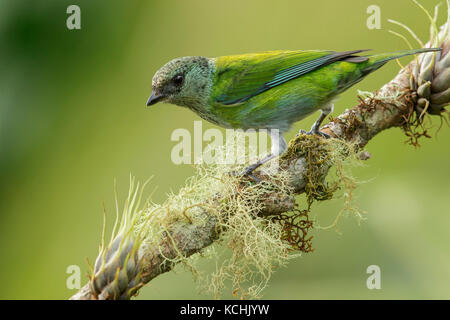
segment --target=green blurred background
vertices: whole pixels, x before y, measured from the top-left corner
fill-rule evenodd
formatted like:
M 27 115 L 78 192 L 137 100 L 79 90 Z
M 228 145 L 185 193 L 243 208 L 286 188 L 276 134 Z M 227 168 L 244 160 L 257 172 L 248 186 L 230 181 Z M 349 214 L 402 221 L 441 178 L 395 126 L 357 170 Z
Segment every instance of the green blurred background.
M 410 25 L 424 40 L 428 34 L 428 22 L 423 14 L 410 0 L 306 1 L 215 0 L 115 1 L 42 1 L 0 0 L 0 245 L 0 299 L 64 299 L 76 292 L 66 288 L 66 266 L 81 265 L 85 284 L 87 268 L 85 257 L 94 262 L 101 234 L 103 200 L 111 223 L 113 219 L 113 182 L 116 177 L 122 200 L 127 191 L 130 172 L 141 180 L 154 176 L 149 192 L 157 187 L 152 199 L 156 202 L 163 201 L 167 192 L 176 191 L 194 171 L 189 165 L 176 166 L 171 162 L 170 153 L 175 143 L 170 141 L 171 132 L 177 128 L 193 129 L 193 120 L 200 119 L 188 110 L 164 104 L 147 110 L 145 103 L 151 89 L 151 79 L 155 71 L 171 58 L 189 55 L 214 56 L 279 49 L 324 49 L 345 50 L 370 48 L 379 53 L 407 49 L 404 42 L 388 33 L 387 29 L 401 30 L 387 22 L 388 17 Z M 402 298 L 409 299 L 450 298 L 450 211 L 448 206 L 450 190 L 449 148 L 450 130 L 446 125 L 431 139 L 423 140 L 419 150 L 405 144 L 405 137 L 398 128 L 384 132 L 366 147 L 373 155 L 364 168 L 355 169 L 356 178 L 367 182 L 357 188 L 356 203 L 368 213 L 360 225 L 354 217 L 342 218 L 338 230 L 315 231 L 315 252 L 293 261 L 287 268 L 278 269 L 263 296 L 269 299 L 350 298 Z M 212 298 L 207 294 L 199 292 L 189 272 L 181 270 L 157 278 L 141 290 L 138 299 L 183 299 Z M 394 76 L 400 69 L 394 61 L 345 93 L 335 105 L 335 115 L 356 103 L 356 90 L 375 90 Z M 341 199 L 314 205 L 313 211 L 322 225 L 330 224 L 342 206 Z M 371 264 L 380 265 L 382 274 L 382 290 L 366 289 L 366 268 Z M 66 7 L 77 3 L 81 8 L 81 30 L 66 29 Z M 366 27 L 367 7 L 375 4 L 381 7 L 382 30 L 370 30 Z M 299 123 L 297 128 L 309 128 L 313 121 L 313 117 Z M 430 11 L 438 1 L 421 1 Z M 204 260 L 207 270 L 213 261 Z M 223 297 L 232 297 L 227 289 Z M 204 128 L 214 127 L 208 123 L 203 123 Z

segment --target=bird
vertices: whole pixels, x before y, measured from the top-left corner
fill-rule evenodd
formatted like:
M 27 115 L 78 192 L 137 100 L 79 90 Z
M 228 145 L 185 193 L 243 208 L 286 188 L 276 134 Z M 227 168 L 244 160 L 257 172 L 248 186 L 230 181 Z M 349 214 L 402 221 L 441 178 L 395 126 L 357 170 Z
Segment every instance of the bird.
M 370 50 L 356 50 L 340 52 L 325 50 L 282 50 L 224 56 L 212 58 L 201 56 L 189 56 L 173 59 L 160 68 L 152 78 L 152 91 L 147 103 L 147 107 L 160 102 L 173 104 L 190 109 L 204 119 L 224 128 L 243 129 L 268 130 L 271 138 L 271 149 L 270 154 L 243 169 L 242 175 L 249 175 L 260 166 L 283 153 L 288 148 L 283 134 L 291 128 L 292 124 L 320 110 L 320 115 L 308 132 L 300 130 L 302 134 L 313 134 L 328 138 L 330 137 L 319 130 L 321 123 L 333 111 L 334 102 L 339 95 L 391 60 L 405 56 L 440 50 L 440 48 L 423 48 L 372 55 L 359 55 Z

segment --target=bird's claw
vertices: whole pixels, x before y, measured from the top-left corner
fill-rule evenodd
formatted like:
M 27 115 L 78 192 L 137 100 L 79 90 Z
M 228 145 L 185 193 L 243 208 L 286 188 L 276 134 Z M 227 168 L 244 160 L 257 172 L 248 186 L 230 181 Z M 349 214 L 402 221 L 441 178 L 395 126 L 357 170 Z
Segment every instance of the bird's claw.
M 318 130 L 317 131 L 309 130 L 311 131 L 306 131 L 301 129 L 297 135 L 297 136 L 301 134 L 310 135 L 314 135 L 312 134 L 318 135 L 326 139 L 332 138 L 331 137 L 329 134 L 322 132 Z
M 253 166 L 249 166 L 246 168 L 241 172 L 231 171 L 230 174 L 231 176 L 236 177 L 243 177 L 245 176 L 257 183 L 261 182 L 261 179 L 258 178 L 251 173 L 257 168 Z

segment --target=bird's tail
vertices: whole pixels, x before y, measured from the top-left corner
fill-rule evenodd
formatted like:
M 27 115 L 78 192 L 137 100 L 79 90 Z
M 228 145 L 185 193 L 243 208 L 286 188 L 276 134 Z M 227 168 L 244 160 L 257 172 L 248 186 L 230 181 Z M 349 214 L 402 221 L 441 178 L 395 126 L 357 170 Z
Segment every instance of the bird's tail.
M 423 53 L 427 52 L 431 52 L 440 51 L 443 49 L 439 48 L 420 48 L 422 49 L 408 50 L 395 52 L 391 53 L 387 53 L 374 55 L 368 57 L 370 62 L 371 62 L 365 71 L 370 72 L 375 70 L 379 68 L 389 61 L 392 60 L 406 56 L 410 55 Z

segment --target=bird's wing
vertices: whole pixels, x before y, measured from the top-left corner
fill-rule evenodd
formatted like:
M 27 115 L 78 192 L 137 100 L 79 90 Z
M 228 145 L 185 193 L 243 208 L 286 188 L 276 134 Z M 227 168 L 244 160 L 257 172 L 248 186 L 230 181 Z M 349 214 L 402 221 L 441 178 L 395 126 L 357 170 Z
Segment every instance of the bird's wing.
M 221 57 L 216 58 L 216 70 L 215 87 L 220 94 L 214 94 L 216 102 L 225 105 L 234 105 L 242 103 L 255 96 L 270 89 L 306 74 L 331 63 L 344 60 L 355 63 L 365 61 L 368 58 L 354 55 L 365 50 L 359 50 L 343 52 L 325 51 L 314 50 L 316 51 L 275 51 L 256 54 L 251 54 Z

